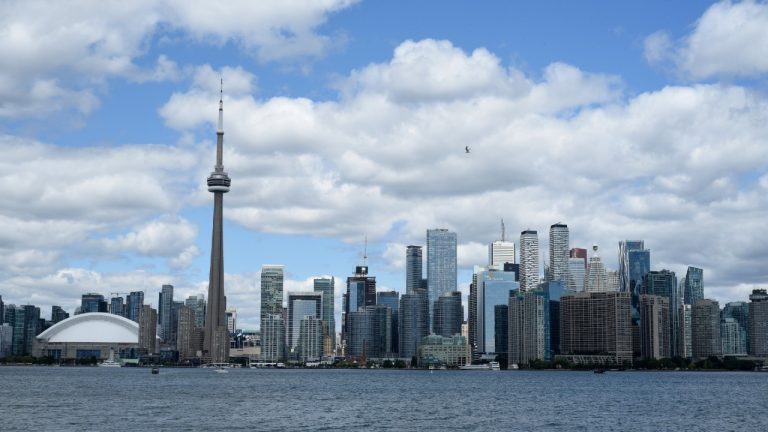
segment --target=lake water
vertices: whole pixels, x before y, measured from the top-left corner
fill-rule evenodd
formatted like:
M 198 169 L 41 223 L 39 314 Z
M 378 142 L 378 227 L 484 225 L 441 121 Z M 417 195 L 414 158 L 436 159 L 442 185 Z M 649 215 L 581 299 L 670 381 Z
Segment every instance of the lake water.
M 609 372 L 602 374 L 572 371 L 446 371 L 234 369 L 223 375 L 208 369 L 162 369 L 157 376 L 142 368 L 0 367 L 0 431 L 98 430 L 371 430 L 481 430 L 630 431 L 687 430 L 704 431 L 768 431 L 768 373 L 692 372 Z

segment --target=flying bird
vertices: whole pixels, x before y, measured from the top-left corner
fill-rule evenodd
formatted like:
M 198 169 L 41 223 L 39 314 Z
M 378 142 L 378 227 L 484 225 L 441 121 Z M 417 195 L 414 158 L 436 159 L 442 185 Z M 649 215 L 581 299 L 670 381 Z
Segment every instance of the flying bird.
M 471 148 L 469 146 L 465 146 L 465 153 L 469 154 L 471 152 Z

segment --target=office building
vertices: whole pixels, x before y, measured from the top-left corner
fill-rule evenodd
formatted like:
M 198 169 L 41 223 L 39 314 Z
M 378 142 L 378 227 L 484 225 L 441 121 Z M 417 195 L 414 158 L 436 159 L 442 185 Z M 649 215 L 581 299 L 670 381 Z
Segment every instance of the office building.
M 393 352 L 397 352 L 399 349 L 399 314 L 400 294 L 396 291 L 381 291 L 377 293 L 377 305 L 382 305 L 391 308 L 391 348 Z
M 474 315 L 476 322 L 475 332 L 476 344 L 476 353 L 490 355 L 499 352 L 505 352 L 508 346 L 496 347 L 497 338 L 495 332 L 496 328 L 505 326 L 503 322 L 496 323 L 497 316 L 495 306 L 507 306 L 509 297 L 511 291 L 521 289 L 521 283 L 515 280 L 515 273 L 496 269 L 475 266 L 473 278 L 476 282 L 476 310 Z M 503 312 L 500 310 L 499 320 L 503 320 Z
M 469 345 L 465 337 L 458 335 L 448 337 L 436 335 L 430 335 L 423 338 L 419 347 L 418 358 L 420 367 L 431 365 L 444 365 L 448 367 L 462 366 L 470 363 L 472 359 Z
M 143 353 L 152 355 L 159 352 L 157 341 L 157 322 L 158 320 L 157 311 L 149 305 L 142 305 L 139 315 L 138 328 L 138 342 L 139 348 Z
M 428 310 L 428 295 L 426 290 L 420 289 L 411 294 L 405 294 L 400 297 L 400 305 L 398 313 L 399 317 L 399 356 L 402 358 L 411 358 L 418 355 L 418 349 L 423 337 L 429 335 Z
M 363 360 L 370 358 L 381 358 L 393 356 L 393 351 L 391 343 L 391 309 L 383 305 L 372 305 L 351 313 L 350 314 L 350 332 L 348 350 L 348 357 Z
M 70 315 L 59 306 L 54 305 L 53 307 L 52 305 L 51 316 L 51 320 L 52 324 L 55 324 L 67 318 L 69 318 Z
M 608 292 L 606 281 L 606 271 L 603 263 L 598 253 L 598 246 L 593 244 L 593 252 L 592 257 L 590 257 L 585 280 L 585 292 Z
M 561 353 L 566 354 L 580 356 L 571 358 L 576 362 L 592 363 L 605 360 L 618 365 L 632 361 L 630 294 L 623 292 L 584 292 L 564 295 L 560 298 L 561 328 Z
M 420 246 L 408 245 L 406 251 L 406 294 L 412 294 L 417 289 L 421 289 L 423 280 L 423 266 L 422 247 Z
M 735 321 L 738 326 L 739 338 L 739 344 L 747 354 L 749 351 L 748 335 L 749 323 L 749 304 L 746 302 L 740 301 L 738 302 L 730 302 L 726 304 L 721 312 L 721 320 L 732 319 Z
M 605 286 L 604 287 L 605 291 L 619 291 L 619 275 L 618 271 L 606 270 Z
M 457 234 L 446 229 L 429 229 L 427 232 L 427 278 L 429 302 L 429 317 L 431 317 L 433 304 L 441 295 L 457 290 Z
M 195 326 L 198 328 L 203 329 L 204 327 L 206 312 L 206 303 L 203 295 L 198 296 L 190 296 L 185 300 L 185 304 L 194 314 L 195 322 Z
M 285 357 L 285 323 L 282 314 L 271 314 L 266 316 L 262 316 L 261 327 L 261 360 L 267 362 L 277 362 L 282 361 Z
M 747 355 L 746 346 L 742 342 L 739 323 L 734 318 L 723 318 L 720 323 L 721 343 L 722 347 L 721 351 L 723 356 L 743 355 Z
M 205 321 L 203 357 L 214 363 L 229 362 L 230 335 L 226 328 L 225 314 L 226 308 L 226 301 L 224 285 L 223 228 L 223 194 L 230 191 L 231 180 L 223 166 L 223 93 L 219 102 L 216 155 L 216 165 L 207 180 L 208 191 L 214 194 L 214 206 L 212 230 L 211 257 L 207 298 L 208 302 Z
M 453 291 L 440 296 L 433 306 L 434 313 L 433 318 L 433 333 L 439 335 L 448 337 L 461 333 L 461 323 L 463 322 L 464 310 L 461 297 L 461 293 L 457 291 Z
M 202 353 L 202 345 L 198 346 L 198 342 L 201 342 L 199 336 L 202 331 L 196 324 L 195 315 L 195 311 L 185 305 L 178 307 L 176 350 L 178 351 L 179 359 L 183 361 L 188 359 L 197 358 L 198 352 Z
M 768 292 L 764 289 L 755 289 L 749 297 L 749 329 L 748 333 L 749 347 L 749 355 L 759 357 L 768 357 Z
M 112 297 L 110 300 L 109 313 L 121 316 L 125 316 L 125 306 L 124 299 L 121 295 L 116 297 Z
M 134 322 L 138 322 L 142 307 L 144 303 L 144 291 L 136 291 L 129 293 L 126 299 L 126 317 Z
M 7 323 L 0 322 L 0 358 L 4 358 L 8 356 L 12 355 L 13 337 L 13 330 L 12 326 Z
M 289 358 L 296 359 L 301 354 L 298 345 L 299 341 L 301 320 L 307 317 L 313 317 L 320 321 L 322 314 L 322 293 L 308 292 L 288 292 L 288 321 L 286 350 Z
M 561 340 L 560 331 L 560 301 L 562 296 L 571 293 L 575 292 L 571 290 L 567 290 L 564 284 L 559 281 L 551 281 L 539 284 L 539 290 L 543 291 L 544 295 L 548 300 L 549 311 L 548 312 L 549 316 L 548 329 L 544 331 L 549 333 L 549 358 L 553 358 L 553 356 L 560 353 Z
M 366 306 L 371 306 L 376 304 L 376 278 L 368 275 L 368 266 L 356 266 L 354 275 L 347 278 L 347 291 L 343 298 L 342 327 L 342 336 L 345 346 L 348 346 L 348 320 L 349 314 L 358 310 L 362 309 Z
M 628 240 L 619 242 L 619 255 L 618 259 L 619 265 L 619 289 L 623 292 L 629 292 L 632 297 L 633 320 L 637 321 L 639 306 L 639 297 L 641 289 L 643 276 L 650 271 L 650 250 L 646 249 L 642 240 Z
M 83 294 L 81 298 L 81 302 L 80 313 L 83 314 L 84 313 L 99 312 L 108 313 L 108 305 L 105 300 L 103 295 L 95 293 L 89 293 L 87 294 Z
M 569 270 L 568 277 L 568 281 L 567 285 L 568 289 L 574 292 L 581 292 L 585 290 L 586 267 L 586 259 L 579 257 L 570 257 L 568 260 L 568 266 Z
M 477 352 L 477 341 L 476 337 L 477 319 L 477 275 L 473 273 L 473 282 L 470 283 L 468 299 L 467 324 L 467 340 L 473 353 Z
M 528 291 L 514 291 L 509 298 L 508 309 L 508 364 L 526 365 L 535 360 L 549 360 L 551 350 L 549 328 L 550 321 L 549 310 L 549 302 L 545 290 L 532 290 Z
M 280 314 L 283 308 L 284 270 L 284 265 L 263 265 L 261 271 L 261 304 L 260 321 L 262 321 L 269 315 Z
M 696 301 L 704 298 L 704 292 L 703 269 L 690 266 L 687 269 L 686 276 L 684 280 L 684 289 L 683 298 L 685 304 L 695 304 Z
M 235 308 L 230 308 L 225 311 L 226 321 L 226 325 L 228 333 L 235 333 L 237 329 L 237 312 Z
M 685 358 L 693 358 L 692 345 L 692 312 L 691 305 L 686 305 L 684 304 L 679 306 L 677 318 L 677 346 L 676 355 Z
M 327 340 L 324 340 L 324 352 L 331 356 L 336 347 L 335 338 L 335 302 L 334 298 L 335 280 L 332 276 L 331 278 L 317 278 L 313 280 L 313 291 L 322 294 L 322 311 L 321 318 L 323 322 L 324 330 L 323 334 L 327 336 Z
M 326 332 L 323 322 L 320 318 L 309 315 L 301 319 L 299 325 L 299 334 L 297 346 L 298 356 L 299 361 L 303 362 L 314 361 L 318 361 L 323 356 L 324 346 L 324 336 Z
M 549 273 L 547 276 L 547 281 L 560 281 L 564 283 L 568 282 L 569 269 L 568 265 L 570 244 L 569 241 L 569 230 L 566 224 L 556 223 L 558 224 L 551 225 L 549 235 Z
M 520 272 L 519 276 L 520 288 L 523 291 L 535 289 L 540 281 L 539 266 L 539 243 L 537 231 L 533 230 L 526 230 L 521 232 L 520 243 L 519 241 L 520 251 Z
M 158 313 L 158 317 L 160 328 L 160 336 L 163 340 L 163 343 L 167 345 L 175 345 L 175 341 L 173 338 L 174 331 L 173 320 L 173 293 L 174 287 L 169 284 L 163 284 L 159 294 Z
M 640 297 L 640 337 L 641 345 L 640 349 L 642 357 L 648 359 L 659 359 L 671 357 L 671 338 L 670 315 L 669 299 L 665 296 L 642 294 Z
M 722 354 L 722 349 L 720 329 L 720 311 L 718 302 L 710 299 L 699 299 L 692 306 L 692 356 L 695 358 L 705 358 L 711 356 L 718 356 Z
M 509 307 L 506 305 L 494 305 L 494 339 L 495 355 L 507 355 L 509 343 Z
M 680 302 L 677 280 L 675 273 L 668 270 L 662 270 L 660 271 L 650 271 L 643 276 L 642 283 L 641 294 L 660 296 L 667 299 L 669 308 L 670 336 L 669 341 L 671 348 L 671 356 L 677 355 L 676 350 L 679 345 L 677 339 L 678 334 L 677 325 L 679 320 L 677 315 L 681 301 Z

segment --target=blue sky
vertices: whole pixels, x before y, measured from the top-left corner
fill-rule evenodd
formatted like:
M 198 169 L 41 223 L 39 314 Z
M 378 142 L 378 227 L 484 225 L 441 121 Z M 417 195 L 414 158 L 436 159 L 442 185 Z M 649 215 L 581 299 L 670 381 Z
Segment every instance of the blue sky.
M 654 269 L 669 268 L 682 276 L 688 264 L 705 268 L 706 295 L 722 301 L 744 300 L 752 288 L 768 284 L 764 268 L 768 239 L 760 224 L 768 207 L 767 97 L 768 7 L 764 2 L 568 2 L 362 1 L 340 0 L 210 4 L 200 1 L 81 2 L 73 7 L 42 1 L 5 2 L 0 8 L 0 129 L 6 196 L 0 200 L 0 292 L 5 302 L 40 305 L 48 315 L 52 303 L 73 311 L 82 293 L 144 290 L 154 303 L 161 283 L 174 283 L 179 297 L 206 292 L 213 197 L 203 187 L 212 164 L 219 77 L 224 76 L 226 166 L 234 182 L 225 200 L 226 291 L 243 327 L 257 327 L 260 267 L 265 264 L 285 264 L 289 291 L 309 288 L 313 276 L 334 275 L 340 295 L 346 278 L 360 261 L 367 236 L 369 264 L 382 289 L 403 290 L 405 244 L 424 244 L 426 228 L 448 227 L 459 235 L 460 289 L 466 293 L 473 264 L 485 264 L 485 244 L 498 238 L 502 216 L 513 241 L 526 228 L 539 229 L 544 267 L 548 225 L 562 221 L 570 226 L 572 248 L 598 244 L 608 267 L 615 268 L 618 240 L 645 238 Z

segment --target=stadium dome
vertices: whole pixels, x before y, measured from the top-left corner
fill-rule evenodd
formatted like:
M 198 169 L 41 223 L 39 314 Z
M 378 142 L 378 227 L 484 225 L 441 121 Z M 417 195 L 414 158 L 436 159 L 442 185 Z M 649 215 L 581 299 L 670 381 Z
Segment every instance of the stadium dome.
M 37 336 L 38 340 L 44 340 L 49 343 L 75 343 L 138 344 L 139 336 L 139 327 L 138 323 L 118 315 L 96 312 L 92 312 L 73 316 L 56 324 Z

